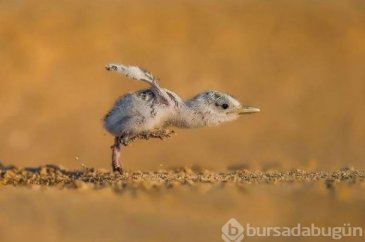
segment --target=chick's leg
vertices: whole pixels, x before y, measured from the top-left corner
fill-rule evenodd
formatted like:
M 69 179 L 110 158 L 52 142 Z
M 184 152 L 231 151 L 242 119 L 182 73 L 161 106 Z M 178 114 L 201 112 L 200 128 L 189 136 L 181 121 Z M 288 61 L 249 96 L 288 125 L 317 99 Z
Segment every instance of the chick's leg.
M 113 145 L 111 146 L 112 152 L 112 168 L 114 172 L 117 172 L 122 173 L 123 171 L 120 161 L 120 152 L 121 148 L 120 139 L 119 137 L 115 137 L 115 141 Z
M 141 133 L 125 135 L 120 137 L 118 137 L 119 143 L 125 146 L 127 146 L 134 141 L 138 139 L 142 139 L 147 140 L 151 138 L 158 138 L 162 140 L 166 138 L 170 138 L 175 132 L 173 130 L 159 129 L 155 129 L 157 130 L 145 131 L 141 132 Z
M 172 134 L 176 133 L 172 130 L 161 129 L 157 129 L 155 130 L 147 131 L 143 132 L 136 137 L 136 138 L 143 139 L 158 138 L 162 140 L 165 138 L 170 138 Z

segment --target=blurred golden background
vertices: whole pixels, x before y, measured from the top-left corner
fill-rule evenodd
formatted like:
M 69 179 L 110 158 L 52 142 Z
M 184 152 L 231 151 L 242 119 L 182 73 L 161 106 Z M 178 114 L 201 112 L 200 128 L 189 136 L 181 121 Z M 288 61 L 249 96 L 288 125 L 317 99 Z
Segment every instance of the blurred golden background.
M 365 0 L 275 0 L 184 0 L 169 1 L 165 0 L 98 0 L 90 1 L 0 0 L 0 162 L 8 165 L 25 166 L 37 166 L 51 163 L 73 169 L 85 166 L 110 169 L 110 149 L 113 139 L 102 127 L 102 118 L 119 95 L 146 87 L 143 83 L 133 81 L 105 71 L 104 65 L 112 62 L 138 65 L 146 68 L 159 78 L 161 85 L 188 99 L 201 91 L 215 89 L 230 93 L 246 104 L 257 106 L 262 112 L 216 128 L 193 130 L 177 130 L 177 135 L 163 143 L 159 140 L 135 142 L 121 153 L 127 170 L 153 170 L 196 165 L 219 172 L 230 167 L 257 169 L 273 168 L 332 169 L 353 166 L 357 169 L 365 169 Z M 221 241 L 221 227 L 230 217 L 258 226 L 294 226 L 298 223 L 322 226 L 340 226 L 344 223 L 364 227 L 364 185 L 361 179 L 355 184 L 334 184 L 332 188 L 326 187 L 323 181 L 286 184 L 247 184 L 241 187 L 234 184 L 216 184 L 182 185 L 171 189 L 135 191 L 129 183 L 124 194 L 116 194 L 107 188 L 96 191 L 92 189 L 65 190 L 36 186 L 23 188 L 0 185 L 0 233 L 3 241 L 189 241 Z M 276 241 L 305 241 L 303 237 L 292 238 L 288 237 Z M 255 241 L 272 241 L 276 238 L 249 238 Z M 317 238 L 321 241 L 333 241 L 328 238 Z M 359 236 L 350 241 L 363 241 Z
M 0 128 L 0 162 L 22 166 L 32 166 L 51 163 L 77 169 L 82 164 L 110 169 L 110 146 L 113 139 L 102 127 L 101 119 L 119 95 L 146 87 L 143 83 L 132 81 L 104 70 L 104 64 L 112 62 L 138 65 L 146 68 L 160 78 L 161 85 L 176 92 L 186 99 L 204 90 L 215 89 L 231 93 L 244 103 L 260 107 L 262 112 L 213 129 L 177 130 L 177 135 L 166 141 L 140 141 L 127 148 L 122 155 L 127 169 L 158 169 L 162 167 L 199 165 L 211 169 L 225 169 L 229 166 L 240 164 L 249 168 L 271 166 L 288 168 L 329 169 L 347 166 L 365 168 L 365 112 L 365 2 L 360 0 L 342 1 L 323 0 L 319 1 L 264 0 L 156 1 L 109 0 L 103 1 L 0 1 Z

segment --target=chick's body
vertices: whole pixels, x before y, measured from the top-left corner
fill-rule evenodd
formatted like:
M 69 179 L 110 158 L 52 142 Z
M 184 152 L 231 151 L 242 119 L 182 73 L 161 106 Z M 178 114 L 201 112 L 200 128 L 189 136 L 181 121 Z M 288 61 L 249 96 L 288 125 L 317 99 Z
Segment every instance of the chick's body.
M 119 64 L 110 64 L 105 66 L 107 70 L 116 71 L 130 78 L 143 81 L 149 84 L 151 88 L 138 91 L 121 96 L 115 103 L 112 108 L 104 117 L 104 126 L 106 130 L 115 136 L 115 141 L 112 147 L 112 166 L 114 171 L 122 172 L 122 168 L 120 162 L 120 144 L 127 145 L 129 142 L 137 137 L 156 137 L 160 138 L 168 136 L 165 127 L 172 126 L 182 128 L 195 128 L 216 126 L 224 122 L 232 121 L 238 118 L 240 114 L 255 113 L 260 109 L 248 106 L 242 106 L 239 101 L 230 95 L 219 91 L 208 91 L 200 93 L 191 99 L 184 101 L 175 93 L 160 87 L 153 75 L 147 71 L 135 66 L 126 66 Z
M 183 105 L 183 101 L 174 93 L 168 90 L 164 89 L 165 92 L 168 93 L 170 99 L 163 103 L 154 89 L 150 88 L 121 96 L 115 103 L 111 110 L 106 115 L 104 119 L 104 125 L 105 129 L 115 136 L 123 136 L 135 134 L 156 129 L 161 129 L 171 125 L 174 123 L 173 121 L 178 115 L 176 107 Z

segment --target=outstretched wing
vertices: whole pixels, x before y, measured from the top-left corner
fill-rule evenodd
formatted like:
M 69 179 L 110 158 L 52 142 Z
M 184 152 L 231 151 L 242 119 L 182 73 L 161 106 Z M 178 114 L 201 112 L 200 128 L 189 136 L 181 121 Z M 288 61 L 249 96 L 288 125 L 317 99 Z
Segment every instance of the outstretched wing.
M 169 94 L 162 88 L 158 85 L 157 81 L 152 74 L 145 70 L 139 67 L 135 66 L 125 66 L 121 64 L 108 64 L 104 67 L 109 71 L 115 71 L 123 74 L 132 79 L 145 81 L 145 82 L 149 83 L 152 87 L 152 91 L 156 94 L 156 98 L 162 103 L 166 105 L 168 105 L 172 103 L 174 103 L 169 96 Z
M 121 73 L 125 75 L 129 78 L 136 80 L 141 80 L 146 82 L 153 86 L 154 86 L 158 87 L 157 81 L 151 73 L 139 67 L 135 66 L 125 66 L 121 64 L 108 64 L 104 67 L 109 71 L 115 71 Z

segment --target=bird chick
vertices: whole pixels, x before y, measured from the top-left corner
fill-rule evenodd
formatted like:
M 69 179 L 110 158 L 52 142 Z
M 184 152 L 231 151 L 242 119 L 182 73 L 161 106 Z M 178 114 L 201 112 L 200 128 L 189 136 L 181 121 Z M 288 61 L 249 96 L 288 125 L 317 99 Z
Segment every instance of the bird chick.
M 106 130 L 116 137 L 112 148 L 112 165 L 113 171 L 122 172 L 122 167 L 120 161 L 120 155 L 121 145 L 127 145 L 134 140 L 138 138 L 144 139 L 169 137 L 172 132 L 167 130 L 168 127 L 187 128 L 195 128 L 216 126 L 221 123 L 236 120 L 240 115 L 259 112 L 260 110 L 254 107 L 241 105 L 239 101 L 230 95 L 222 92 L 212 90 L 203 92 L 188 100 L 184 101 L 175 93 L 159 86 L 157 80 L 151 73 L 136 66 L 126 66 L 119 64 L 109 64 L 105 66 L 107 70 L 121 73 L 132 79 L 144 81 L 150 85 L 150 88 L 123 95 L 117 100 L 112 108 L 104 117 L 104 126 Z

